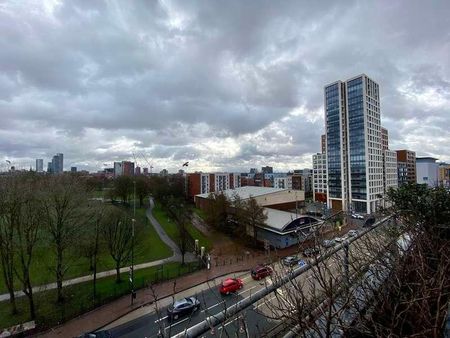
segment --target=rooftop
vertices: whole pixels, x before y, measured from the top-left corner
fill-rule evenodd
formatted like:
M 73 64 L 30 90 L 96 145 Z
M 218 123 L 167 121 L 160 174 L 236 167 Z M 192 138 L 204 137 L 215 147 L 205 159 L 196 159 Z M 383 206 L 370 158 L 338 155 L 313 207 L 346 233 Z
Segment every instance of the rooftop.
M 275 188 L 265 187 L 247 186 L 240 187 L 233 189 L 228 189 L 221 192 L 229 199 L 233 199 L 233 196 L 237 194 L 242 200 L 248 199 L 251 197 L 255 197 L 268 194 L 279 192 L 287 190 L 288 189 Z M 207 198 L 210 194 L 206 193 L 197 195 L 197 197 L 203 198 Z

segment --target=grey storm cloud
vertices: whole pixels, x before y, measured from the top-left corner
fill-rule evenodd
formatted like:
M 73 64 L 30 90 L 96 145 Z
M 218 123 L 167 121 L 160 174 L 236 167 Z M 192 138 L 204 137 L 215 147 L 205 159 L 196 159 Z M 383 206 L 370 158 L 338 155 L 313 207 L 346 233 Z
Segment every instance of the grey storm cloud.
M 0 6 L 0 157 L 28 164 L 36 157 L 49 157 L 56 152 L 65 152 L 66 163 L 80 164 L 93 171 L 114 160 L 131 159 L 135 153 L 146 154 L 142 164 L 177 170 L 181 161 L 190 160 L 190 170 L 244 170 L 266 164 L 284 170 L 311 166 L 311 155 L 320 149 L 320 134 L 324 133 L 323 108 L 323 88 L 327 83 L 365 73 L 379 83 L 381 90 L 382 122 L 390 131 L 390 148 L 409 148 L 421 155 L 431 155 L 450 162 L 450 58 L 450 2 L 395 1 L 359 2 L 263 1 L 256 3 L 248 1 L 205 2 L 193 1 L 30 1 L 5 1 Z

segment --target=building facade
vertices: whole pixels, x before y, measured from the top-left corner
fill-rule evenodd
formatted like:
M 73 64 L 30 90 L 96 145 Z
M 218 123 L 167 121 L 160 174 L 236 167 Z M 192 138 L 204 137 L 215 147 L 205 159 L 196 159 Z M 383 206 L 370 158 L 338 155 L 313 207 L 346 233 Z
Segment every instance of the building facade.
M 134 176 L 135 172 L 135 166 L 134 162 L 128 161 L 122 161 L 122 175 L 127 176 Z
M 396 150 L 397 155 L 398 175 L 398 182 L 399 186 L 408 183 L 416 183 L 417 179 L 416 172 L 416 156 L 415 152 L 408 150 Z
M 186 183 L 186 192 L 188 197 L 192 199 L 197 195 L 202 194 L 208 194 L 214 192 L 219 192 L 230 189 L 233 189 L 241 187 L 241 175 L 238 173 L 207 173 L 198 172 L 194 173 L 188 173 L 185 175 Z
M 114 162 L 114 176 L 117 177 L 122 175 L 123 174 L 122 167 L 122 163 L 120 162 Z
M 383 153 L 383 190 L 384 194 L 391 188 L 398 188 L 398 173 L 397 160 L 397 156 L 396 152 L 388 149 L 385 149 Z
M 273 187 L 275 188 L 284 189 L 292 189 L 292 176 L 286 176 L 282 177 L 274 177 L 274 183 Z
M 416 157 L 417 181 L 418 184 L 426 184 L 430 187 L 434 187 L 438 186 L 439 182 L 439 168 L 438 163 L 436 163 L 437 158 L 429 157 Z
M 325 104 L 327 171 L 327 189 L 328 193 L 327 202 L 329 207 L 336 210 L 352 211 L 368 213 L 375 211 L 381 200 L 379 196 L 383 193 L 383 179 L 381 130 L 379 85 L 364 74 L 345 81 L 338 81 L 326 86 L 324 96 Z
M 62 153 L 58 153 L 54 156 L 53 156 L 51 164 L 51 172 L 55 174 L 58 174 L 63 173 L 63 160 L 64 156 Z
M 450 188 L 450 164 L 444 163 L 440 163 L 439 166 L 438 171 L 439 169 L 439 176 L 438 181 L 439 179 L 439 185 L 446 188 Z
M 36 172 L 41 173 L 44 171 L 43 168 L 43 159 L 36 159 Z
M 326 202 L 327 198 L 327 170 L 326 157 L 326 153 L 318 153 L 312 156 L 313 164 L 313 197 L 314 201 Z

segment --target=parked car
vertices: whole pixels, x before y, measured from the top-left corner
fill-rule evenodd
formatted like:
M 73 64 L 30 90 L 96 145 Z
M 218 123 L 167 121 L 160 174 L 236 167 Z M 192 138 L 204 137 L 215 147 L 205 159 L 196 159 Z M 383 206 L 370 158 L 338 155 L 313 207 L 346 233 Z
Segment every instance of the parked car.
M 175 320 L 182 316 L 191 314 L 196 311 L 200 308 L 200 301 L 195 297 L 188 297 L 176 301 L 174 304 L 168 307 L 167 312 L 168 320 L 170 321 Z
M 359 233 L 355 230 L 351 230 L 347 232 L 348 236 L 355 236 Z
M 371 216 L 365 221 L 363 226 L 366 227 L 370 227 L 374 224 L 376 220 L 375 217 Z
M 282 264 L 290 267 L 298 264 L 299 260 L 299 258 L 295 256 L 288 256 L 282 259 Z
M 364 216 L 361 215 L 356 213 L 353 213 L 351 216 L 352 218 L 357 219 L 364 219 Z
M 219 287 L 219 292 L 224 295 L 226 295 L 235 292 L 243 287 L 243 283 L 241 279 L 235 278 L 228 278 L 223 281 Z
M 333 239 L 329 240 L 324 240 L 322 244 L 323 247 L 328 248 L 333 247 L 336 243 L 337 242 Z
M 257 266 L 251 270 L 251 275 L 253 279 L 258 280 L 259 280 L 268 276 L 272 274 L 273 272 L 272 268 L 270 266 L 264 265 L 259 265 Z
M 309 257 L 315 256 L 319 254 L 320 253 L 320 249 L 316 247 L 312 247 L 305 249 L 303 253 L 304 256 Z
M 336 237 L 334 240 L 335 242 L 340 243 L 344 241 L 345 239 L 342 237 Z
M 110 338 L 112 337 L 111 333 L 107 330 L 100 330 L 102 331 L 97 331 L 93 332 L 85 333 L 77 337 L 80 338 Z

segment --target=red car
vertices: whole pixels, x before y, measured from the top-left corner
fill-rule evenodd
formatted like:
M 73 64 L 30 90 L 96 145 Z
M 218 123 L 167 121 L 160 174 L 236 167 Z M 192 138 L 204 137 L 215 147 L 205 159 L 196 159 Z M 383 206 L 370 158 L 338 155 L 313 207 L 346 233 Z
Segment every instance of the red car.
M 235 278 L 227 278 L 227 279 L 223 281 L 219 288 L 219 292 L 222 294 L 229 294 L 233 292 L 235 292 L 243 287 L 243 283 L 241 279 Z
M 269 266 L 261 265 L 259 265 L 257 266 L 251 270 L 251 275 L 254 280 L 259 280 L 272 274 L 273 272 L 272 268 Z

